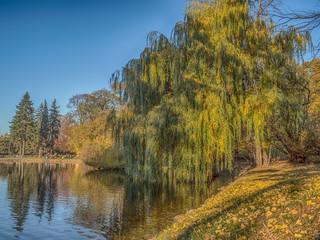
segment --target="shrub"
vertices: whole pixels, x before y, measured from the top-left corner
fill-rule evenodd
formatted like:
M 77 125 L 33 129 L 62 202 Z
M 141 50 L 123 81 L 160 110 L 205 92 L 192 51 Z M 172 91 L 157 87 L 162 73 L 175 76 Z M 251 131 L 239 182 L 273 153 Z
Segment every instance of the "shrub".
M 88 165 L 100 168 L 109 169 L 124 169 L 124 161 L 121 155 L 113 145 L 111 139 L 103 137 L 100 137 L 93 140 L 86 140 L 83 145 L 82 153 L 81 154 L 81 159 Z

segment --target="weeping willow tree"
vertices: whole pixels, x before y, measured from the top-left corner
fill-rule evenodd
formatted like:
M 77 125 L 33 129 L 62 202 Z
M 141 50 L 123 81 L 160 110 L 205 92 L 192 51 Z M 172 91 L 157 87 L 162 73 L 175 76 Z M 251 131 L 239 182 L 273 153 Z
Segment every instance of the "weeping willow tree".
M 302 111 L 301 96 L 290 89 L 291 85 L 305 81 L 304 76 L 297 73 L 297 59 L 305 50 L 307 39 L 306 34 L 300 34 L 297 29 L 292 28 L 276 32 L 271 20 L 255 16 L 250 7 L 251 2 L 247 0 L 215 0 L 217 1 L 190 2 L 186 5 L 184 21 L 176 23 L 170 39 L 157 32 L 151 32 L 147 38 L 147 46 L 138 58 L 128 62 L 121 72 L 116 72 L 111 79 L 112 85 L 121 93 L 122 105 L 117 118 L 114 122 L 114 135 L 126 158 L 126 170 L 128 174 L 151 180 L 160 180 L 164 174 L 170 178 L 188 181 L 206 181 L 215 170 L 232 169 L 233 160 L 237 151 L 246 149 L 252 153 L 258 165 L 265 163 L 270 121 L 276 117 L 281 124 L 287 123 L 281 122 L 289 106 L 292 113 L 289 120 L 297 124 Z M 250 144 L 255 147 L 249 149 Z

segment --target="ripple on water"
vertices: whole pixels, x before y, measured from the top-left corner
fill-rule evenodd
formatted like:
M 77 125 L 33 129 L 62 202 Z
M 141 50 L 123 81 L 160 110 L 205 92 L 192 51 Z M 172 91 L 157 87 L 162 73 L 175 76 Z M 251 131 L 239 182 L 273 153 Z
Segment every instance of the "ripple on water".
M 175 184 L 169 186 L 164 184 L 136 183 L 124 175 L 118 173 L 102 171 L 89 171 L 79 165 L 66 164 L 62 165 L 22 163 L 17 163 L 9 165 L 0 164 L 0 239 L 51 239 L 55 240 L 62 239 L 111 239 L 115 238 L 130 239 L 147 239 L 153 236 L 173 221 L 174 217 L 200 205 L 220 187 L 227 184 L 230 180 L 218 179 L 210 188 L 206 186 L 196 187 L 192 185 Z

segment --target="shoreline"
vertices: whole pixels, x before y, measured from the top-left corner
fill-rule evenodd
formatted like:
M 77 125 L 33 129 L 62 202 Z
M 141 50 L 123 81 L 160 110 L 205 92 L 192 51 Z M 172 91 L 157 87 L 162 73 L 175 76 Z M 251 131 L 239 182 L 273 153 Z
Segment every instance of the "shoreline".
M 41 163 L 60 164 L 79 164 L 84 163 L 81 159 L 77 158 L 69 159 L 53 158 L 45 159 L 47 158 L 28 157 L 23 158 L 19 157 L 8 157 L 4 158 L 0 158 L 0 163 L 5 163 L 9 164 L 18 162 L 27 163 Z

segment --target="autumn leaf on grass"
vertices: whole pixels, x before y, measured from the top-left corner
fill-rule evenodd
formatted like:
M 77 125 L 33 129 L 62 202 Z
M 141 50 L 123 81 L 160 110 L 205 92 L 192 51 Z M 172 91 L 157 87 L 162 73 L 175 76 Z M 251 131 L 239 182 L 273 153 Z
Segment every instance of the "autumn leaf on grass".
M 266 214 L 266 217 L 270 217 L 272 214 L 271 210 L 270 212 L 269 210 Z
M 313 202 L 309 200 L 309 201 L 306 202 L 307 205 L 313 205 L 314 203 Z

